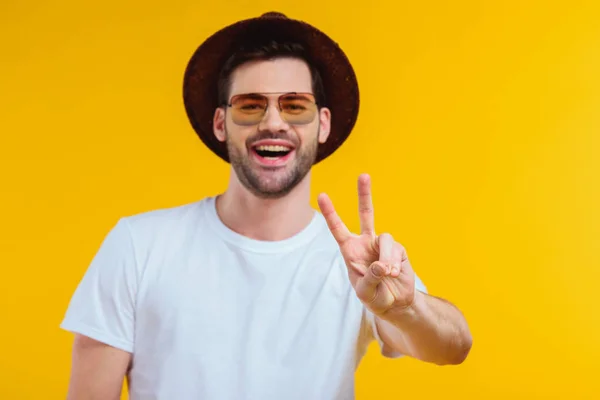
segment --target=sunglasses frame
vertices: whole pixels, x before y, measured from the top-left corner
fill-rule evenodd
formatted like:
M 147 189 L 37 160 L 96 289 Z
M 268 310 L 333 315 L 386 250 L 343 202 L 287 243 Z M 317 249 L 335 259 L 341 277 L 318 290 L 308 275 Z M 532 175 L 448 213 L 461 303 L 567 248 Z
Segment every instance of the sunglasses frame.
M 280 117 L 289 124 L 296 125 L 305 125 L 312 122 L 318 113 L 319 105 L 314 94 L 309 92 L 251 92 L 247 93 L 242 93 L 234 95 L 231 97 L 228 103 L 224 104 L 227 108 L 234 108 L 233 102 L 236 98 L 244 96 L 259 96 L 267 99 L 266 107 L 264 107 L 261 115 L 257 122 L 249 124 L 239 124 L 242 125 L 255 125 L 260 123 L 267 114 L 270 102 L 271 102 L 267 95 L 279 95 L 277 98 L 277 106 Z M 310 103 L 314 106 L 315 115 L 313 117 L 310 122 L 302 123 L 297 123 L 289 122 L 285 117 L 282 107 L 281 100 L 284 96 L 288 96 L 290 95 L 309 96 Z

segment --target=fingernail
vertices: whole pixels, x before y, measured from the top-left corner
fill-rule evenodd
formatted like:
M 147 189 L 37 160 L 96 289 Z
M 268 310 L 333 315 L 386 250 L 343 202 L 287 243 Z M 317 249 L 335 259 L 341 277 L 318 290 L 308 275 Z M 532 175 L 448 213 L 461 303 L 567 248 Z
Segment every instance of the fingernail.
M 373 267 L 373 274 L 377 277 L 381 277 L 385 273 L 384 269 L 381 265 L 377 264 Z

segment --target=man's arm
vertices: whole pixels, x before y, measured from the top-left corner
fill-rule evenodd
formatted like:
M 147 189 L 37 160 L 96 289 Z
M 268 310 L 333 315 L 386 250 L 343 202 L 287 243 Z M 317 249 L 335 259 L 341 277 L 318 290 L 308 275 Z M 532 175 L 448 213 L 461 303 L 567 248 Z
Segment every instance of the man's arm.
M 131 354 L 82 335 L 76 334 L 74 342 L 72 356 L 72 367 L 68 391 L 67 400 L 120 400 L 122 388 L 131 360 Z
M 349 278 L 357 296 L 375 317 L 375 328 L 381 340 L 384 344 L 401 353 L 426 361 L 441 365 L 462 363 L 470 351 L 472 340 L 466 321 L 458 309 L 446 301 L 426 294 L 416 289 L 415 280 L 416 276 L 408 260 L 405 249 L 388 234 L 375 235 L 374 218 L 370 177 L 362 173 L 358 180 L 359 215 L 361 230 L 360 235 L 352 234 L 337 213 L 329 197 L 323 193 L 318 196 L 319 207 L 333 236 L 338 244 L 345 263 L 348 269 Z
M 416 290 L 414 303 L 404 310 L 390 309 L 382 316 L 375 319 L 379 335 L 385 344 L 401 353 L 424 361 L 442 365 L 462 363 L 466 358 L 472 346 L 472 337 L 466 321 L 461 312 L 453 305 L 445 300 L 424 293 Z

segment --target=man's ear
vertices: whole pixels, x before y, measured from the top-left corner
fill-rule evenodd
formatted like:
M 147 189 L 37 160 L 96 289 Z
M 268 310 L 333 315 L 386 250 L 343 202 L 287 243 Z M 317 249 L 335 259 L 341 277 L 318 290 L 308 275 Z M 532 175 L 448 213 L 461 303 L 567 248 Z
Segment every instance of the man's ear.
M 330 133 L 331 127 L 331 113 L 329 109 L 324 107 L 319 110 L 319 121 L 320 127 L 318 140 L 320 144 L 325 143 Z
M 213 130 L 214 134 L 219 141 L 223 142 L 226 140 L 225 117 L 225 112 L 222 107 L 218 107 L 215 111 L 213 119 Z

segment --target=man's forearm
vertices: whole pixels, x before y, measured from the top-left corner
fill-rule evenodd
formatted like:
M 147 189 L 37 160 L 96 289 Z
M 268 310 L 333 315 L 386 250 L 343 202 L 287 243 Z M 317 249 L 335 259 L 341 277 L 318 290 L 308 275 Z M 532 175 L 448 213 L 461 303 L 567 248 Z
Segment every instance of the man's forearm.
M 466 321 L 461 312 L 451 304 L 442 299 L 417 291 L 415 301 L 411 307 L 404 310 L 390 310 L 377 320 L 378 328 L 381 337 L 387 345 L 403 353 L 421 360 L 441 365 L 448 364 L 460 364 L 465 360 L 471 348 L 472 338 Z

